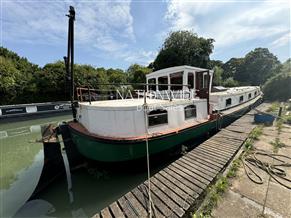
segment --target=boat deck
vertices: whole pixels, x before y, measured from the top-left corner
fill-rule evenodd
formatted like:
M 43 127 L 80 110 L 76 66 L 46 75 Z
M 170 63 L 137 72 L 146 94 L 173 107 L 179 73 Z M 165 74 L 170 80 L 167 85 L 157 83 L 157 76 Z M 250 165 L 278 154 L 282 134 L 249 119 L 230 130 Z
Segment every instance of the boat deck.
M 220 131 L 215 135 L 198 146 L 191 151 L 151 177 L 151 194 L 153 203 L 155 207 L 154 213 L 156 217 L 183 217 L 192 205 L 197 205 L 202 198 L 207 188 L 210 184 L 214 183 L 219 174 L 225 170 L 225 169 L 240 149 L 249 134 L 255 126 L 252 122 L 253 121 L 254 109 Z M 95 218 L 100 217 L 104 218 L 119 217 L 144 217 L 148 216 L 148 203 L 147 180 L 130 191 L 94 216 Z M 265 107 L 263 103 L 258 108 L 263 111 Z

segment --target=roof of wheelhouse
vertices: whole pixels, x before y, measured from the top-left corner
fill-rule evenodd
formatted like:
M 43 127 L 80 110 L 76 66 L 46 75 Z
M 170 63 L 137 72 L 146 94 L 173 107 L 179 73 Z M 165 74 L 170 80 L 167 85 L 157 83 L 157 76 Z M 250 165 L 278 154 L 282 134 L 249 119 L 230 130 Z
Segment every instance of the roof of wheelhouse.
M 153 72 L 146 75 L 146 77 L 147 79 L 152 78 L 159 76 L 165 76 L 169 74 L 170 73 L 172 73 L 186 70 L 201 71 L 209 70 L 210 73 L 213 73 L 213 71 L 208 69 L 195 67 L 184 65 L 181 66 L 171 67 L 163 69 L 156 71 Z

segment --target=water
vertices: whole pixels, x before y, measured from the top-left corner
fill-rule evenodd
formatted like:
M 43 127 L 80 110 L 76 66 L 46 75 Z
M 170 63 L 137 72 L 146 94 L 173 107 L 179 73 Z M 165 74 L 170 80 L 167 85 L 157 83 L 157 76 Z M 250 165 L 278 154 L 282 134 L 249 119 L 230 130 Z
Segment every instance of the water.
M 0 200 L 1 204 L 0 211 L 0 217 L 76 217 L 90 217 L 111 203 L 146 179 L 146 170 L 133 171 L 123 170 L 112 170 L 96 165 L 93 167 L 85 167 L 71 173 L 72 190 L 69 194 L 66 176 L 54 182 L 39 194 L 36 199 L 27 202 L 33 192 L 36 185 L 39 179 L 43 165 L 43 152 L 42 143 L 37 143 L 35 139 L 40 139 L 41 135 L 40 133 L 41 125 L 49 123 L 56 123 L 71 119 L 70 115 L 65 116 L 58 116 L 10 123 L 0 124 L 0 143 L 1 155 L 0 164 L 1 168 L 0 193 Z M 153 167 L 152 172 L 156 172 L 170 161 L 163 162 Z

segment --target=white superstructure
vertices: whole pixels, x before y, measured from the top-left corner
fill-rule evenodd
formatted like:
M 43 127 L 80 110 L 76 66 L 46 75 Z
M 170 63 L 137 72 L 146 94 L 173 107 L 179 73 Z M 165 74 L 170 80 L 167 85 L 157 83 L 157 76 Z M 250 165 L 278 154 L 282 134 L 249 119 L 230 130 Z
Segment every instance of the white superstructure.
M 212 107 L 213 111 L 219 111 L 227 109 L 238 105 L 253 99 L 259 95 L 261 94 L 260 87 L 256 86 L 245 86 L 241 87 L 235 87 L 229 88 L 225 91 L 219 92 L 210 93 L 210 104 L 214 106 Z
M 235 106 L 252 99 L 261 93 L 259 87 L 243 87 L 231 88 L 226 91 L 211 93 L 211 88 L 213 71 L 205 69 L 187 66 L 180 66 L 178 67 L 173 67 L 161 70 L 151 73 L 146 76 L 147 88 L 141 93 L 140 98 L 109 100 L 86 102 L 80 102 L 77 114 L 77 120 L 91 133 L 102 137 L 117 138 L 137 138 L 144 137 L 147 133 L 151 136 L 157 135 L 161 135 L 197 125 L 201 123 L 206 122 L 210 119 L 210 114 L 214 111 L 220 111 Z

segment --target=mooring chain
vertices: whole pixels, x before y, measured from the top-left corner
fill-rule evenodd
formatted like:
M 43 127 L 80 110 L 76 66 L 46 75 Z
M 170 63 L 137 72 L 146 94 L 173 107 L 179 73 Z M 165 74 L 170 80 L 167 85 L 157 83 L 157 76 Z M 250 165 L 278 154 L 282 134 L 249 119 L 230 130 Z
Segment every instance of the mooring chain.
M 275 154 L 265 152 L 261 152 L 257 150 L 254 151 L 249 153 L 245 153 L 242 158 L 242 161 L 244 169 L 248 178 L 252 181 L 257 184 L 263 184 L 263 180 L 261 176 L 257 173 L 254 171 L 253 167 L 261 169 L 269 175 L 279 184 L 283 186 L 288 189 L 291 189 L 291 179 L 287 178 L 287 174 L 285 169 L 279 168 L 282 167 L 291 167 L 291 162 L 289 163 L 281 159 L 283 158 L 287 160 L 291 160 L 291 158 L 285 155 Z M 271 158 L 272 158 L 273 162 L 273 163 L 263 161 L 258 158 L 259 155 Z M 283 183 L 280 179 L 290 183 L 290 186 L 287 185 Z M 279 162 L 281 163 L 275 163 L 275 161 Z

